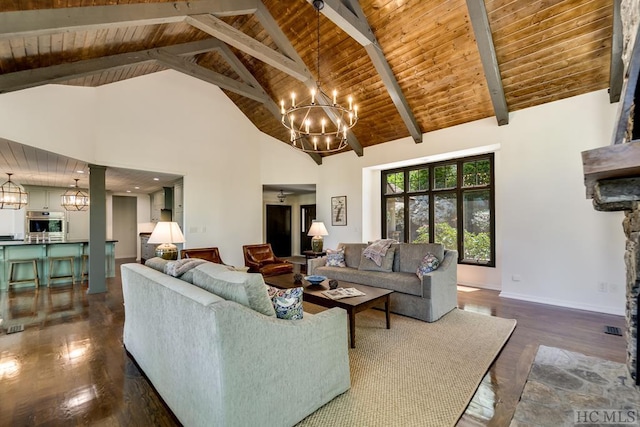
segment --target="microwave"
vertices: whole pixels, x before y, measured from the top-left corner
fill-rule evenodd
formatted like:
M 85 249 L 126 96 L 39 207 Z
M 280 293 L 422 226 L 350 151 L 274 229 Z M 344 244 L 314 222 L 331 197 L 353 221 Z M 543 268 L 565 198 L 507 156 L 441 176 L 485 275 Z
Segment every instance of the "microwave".
M 25 232 L 25 237 L 30 238 L 42 238 L 43 240 L 47 239 L 51 241 L 64 241 L 66 237 L 67 224 L 66 213 L 64 212 L 38 211 L 27 211 L 26 216 Z

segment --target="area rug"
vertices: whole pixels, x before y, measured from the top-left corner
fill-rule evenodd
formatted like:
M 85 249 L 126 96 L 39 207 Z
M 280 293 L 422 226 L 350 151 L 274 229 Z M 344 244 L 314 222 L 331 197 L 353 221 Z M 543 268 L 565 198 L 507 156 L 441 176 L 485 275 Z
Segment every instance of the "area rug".
M 303 420 L 299 426 L 452 426 L 460 418 L 489 367 L 515 328 L 516 320 L 497 318 L 456 309 L 435 323 L 428 323 L 402 316 L 392 315 L 390 331 L 385 328 L 384 312 L 374 310 L 368 310 L 357 315 L 356 328 L 356 348 L 349 350 L 351 374 L 351 389 L 333 400 Z
M 536 356 L 511 423 L 511 427 L 538 426 L 563 426 L 612 424 L 621 425 L 637 425 L 639 421 L 637 415 L 640 408 L 640 391 L 635 386 L 624 364 L 605 360 L 553 347 L 539 346 Z M 631 413 L 626 410 L 635 411 Z

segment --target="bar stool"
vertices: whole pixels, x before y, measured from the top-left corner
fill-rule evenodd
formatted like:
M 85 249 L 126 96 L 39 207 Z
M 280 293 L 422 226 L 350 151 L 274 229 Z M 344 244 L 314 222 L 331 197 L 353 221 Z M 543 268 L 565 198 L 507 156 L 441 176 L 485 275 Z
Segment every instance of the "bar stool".
M 39 287 L 39 276 L 37 263 L 37 259 L 21 259 L 19 260 L 9 260 L 9 266 L 10 264 L 9 273 L 9 279 L 7 289 L 9 289 L 13 284 L 17 284 L 30 282 L 34 282 L 37 291 Z M 14 266 L 21 264 L 25 264 L 27 263 L 32 264 L 33 272 L 33 278 L 21 279 L 14 278 Z
M 82 259 L 81 266 L 81 282 L 85 281 L 85 277 L 88 281 L 88 265 L 89 255 L 87 254 L 83 254 L 81 258 Z
M 70 257 L 49 257 L 49 268 L 47 286 L 50 287 L 52 280 L 63 279 L 71 279 L 72 285 L 75 284 L 74 263 L 74 257 L 68 256 Z M 54 276 L 54 266 L 55 268 L 57 263 L 59 265 L 66 262 L 70 263 L 69 264 L 70 270 L 70 275 L 66 275 Z

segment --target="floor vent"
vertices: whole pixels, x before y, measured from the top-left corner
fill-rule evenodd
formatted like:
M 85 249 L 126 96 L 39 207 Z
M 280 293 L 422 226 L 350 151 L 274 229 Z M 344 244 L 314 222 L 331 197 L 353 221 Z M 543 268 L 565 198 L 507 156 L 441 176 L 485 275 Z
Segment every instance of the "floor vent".
M 607 334 L 622 336 L 622 333 L 621 328 L 612 326 L 605 326 L 604 331 Z
M 7 334 L 10 334 L 24 331 L 24 325 L 20 324 L 21 325 L 14 325 L 8 328 L 7 330 Z

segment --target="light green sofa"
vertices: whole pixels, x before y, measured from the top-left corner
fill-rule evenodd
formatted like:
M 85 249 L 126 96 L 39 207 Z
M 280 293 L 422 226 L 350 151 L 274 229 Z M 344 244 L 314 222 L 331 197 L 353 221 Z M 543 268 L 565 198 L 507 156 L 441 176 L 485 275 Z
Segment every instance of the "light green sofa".
M 394 292 L 390 297 L 390 311 L 429 322 L 434 322 L 453 309 L 457 307 L 457 251 L 447 250 L 440 244 L 397 243 L 391 246 L 394 250 L 394 258 L 391 272 L 359 270 L 362 252 L 368 245 L 364 243 L 339 243 L 338 248 L 344 248 L 346 267 L 326 266 L 326 256 L 309 260 L 309 274 L 323 275 L 331 279 L 342 280 L 354 283 L 393 290 Z M 421 281 L 415 272 L 428 251 L 433 254 L 442 262 L 437 269 L 423 276 Z
M 125 264 L 121 266 L 125 313 L 123 341 L 126 349 L 144 372 L 162 398 L 184 426 L 292 426 L 350 387 L 346 312 L 341 309 L 330 309 L 314 315 L 307 313 L 299 320 L 285 320 L 263 314 L 238 303 L 223 298 L 187 282 L 139 264 Z M 215 283 L 218 270 L 227 279 L 232 275 L 232 281 L 255 280 L 255 274 L 209 269 L 198 266 L 194 274 L 189 274 L 189 280 Z

